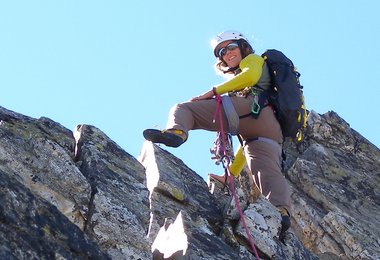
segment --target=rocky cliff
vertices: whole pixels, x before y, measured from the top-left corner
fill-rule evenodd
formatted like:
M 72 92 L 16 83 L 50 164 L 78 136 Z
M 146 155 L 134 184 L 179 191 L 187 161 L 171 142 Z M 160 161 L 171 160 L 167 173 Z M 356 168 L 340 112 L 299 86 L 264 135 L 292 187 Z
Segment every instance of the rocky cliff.
M 0 259 L 254 259 L 248 240 L 231 194 L 218 183 L 207 183 L 179 159 L 160 147 L 147 142 L 143 146 L 140 157 L 136 159 L 121 148 L 96 127 L 88 125 L 79 125 L 74 132 L 47 118 L 35 119 L 0 107 L 0 180 L 1 184 L 0 203 Z M 283 244 L 278 239 L 280 216 L 274 207 L 250 186 L 247 170 L 236 181 L 237 192 L 246 223 L 250 231 L 261 259 L 380 259 L 380 222 L 378 215 L 380 208 L 380 150 L 355 131 L 333 111 L 322 115 L 311 112 L 308 121 L 309 125 L 302 145 L 295 147 L 290 143 L 285 146 L 288 156 L 286 163 L 286 176 L 291 185 L 293 202 L 292 227 Z

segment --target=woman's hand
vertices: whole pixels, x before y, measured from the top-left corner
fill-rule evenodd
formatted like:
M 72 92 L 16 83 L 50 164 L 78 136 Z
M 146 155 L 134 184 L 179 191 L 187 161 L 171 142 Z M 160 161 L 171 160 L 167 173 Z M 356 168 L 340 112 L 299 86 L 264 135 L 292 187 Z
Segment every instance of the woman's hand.
M 214 89 L 212 89 L 196 97 L 191 98 L 190 101 L 197 101 L 201 100 L 210 99 L 213 97 L 214 97 L 215 93 L 214 94 Z

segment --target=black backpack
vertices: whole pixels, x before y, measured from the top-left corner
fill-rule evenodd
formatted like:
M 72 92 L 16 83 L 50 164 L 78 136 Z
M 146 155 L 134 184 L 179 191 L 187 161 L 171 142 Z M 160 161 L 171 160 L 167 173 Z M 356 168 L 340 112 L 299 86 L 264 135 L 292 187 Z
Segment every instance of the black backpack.
M 278 50 L 270 49 L 263 53 L 262 56 L 266 61 L 272 82 L 272 88 L 268 91 L 267 96 L 268 102 L 274 109 L 277 118 L 281 126 L 284 138 L 291 137 L 297 141 L 301 141 L 303 137 L 301 132 L 306 128 L 307 120 L 307 115 L 302 88 L 303 89 L 299 81 L 300 73 L 296 71 L 293 62 Z

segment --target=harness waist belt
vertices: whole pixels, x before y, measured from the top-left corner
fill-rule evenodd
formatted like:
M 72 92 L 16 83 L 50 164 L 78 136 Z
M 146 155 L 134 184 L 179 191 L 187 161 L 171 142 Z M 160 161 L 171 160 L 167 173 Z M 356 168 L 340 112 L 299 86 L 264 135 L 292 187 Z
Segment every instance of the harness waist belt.
M 243 146 L 244 146 L 248 143 L 254 141 L 261 141 L 269 144 L 274 145 L 280 148 L 281 150 L 281 144 L 274 140 L 269 138 L 263 137 L 256 137 L 252 138 L 249 138 L 243 141 Z

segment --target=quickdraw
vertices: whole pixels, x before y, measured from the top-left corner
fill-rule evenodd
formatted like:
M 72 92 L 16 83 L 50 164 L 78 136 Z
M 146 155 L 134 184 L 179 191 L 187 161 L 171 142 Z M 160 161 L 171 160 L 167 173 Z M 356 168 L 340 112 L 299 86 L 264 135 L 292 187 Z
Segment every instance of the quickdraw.
M 217 135 L 214 141 L 212 148 L 210 148 L 210 151 L 212 155 L 211 159 L 214 160 L 216 165 L 218 165 L 222 164 L 225 169 L 225 164 L 229 164 L 229 162 L 233 161 L 234 157 L 232 135 L 228 133 L 224 133 L 224 137 L 222 137 L 223 133 L 217 131 Z M 223 143 L 223 138 L 226 140 L 226 144 Z

